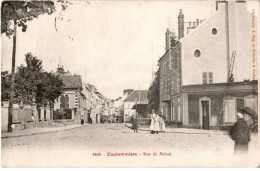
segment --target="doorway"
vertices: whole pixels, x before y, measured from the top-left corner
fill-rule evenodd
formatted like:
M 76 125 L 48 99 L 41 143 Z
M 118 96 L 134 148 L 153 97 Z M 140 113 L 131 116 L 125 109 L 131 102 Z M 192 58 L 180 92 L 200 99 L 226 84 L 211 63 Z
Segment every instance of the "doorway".
M 206 129 L 208 130 L 210 126 L 209 123 L 209 101 L 201 101 L 202 111 L 202 129 Z

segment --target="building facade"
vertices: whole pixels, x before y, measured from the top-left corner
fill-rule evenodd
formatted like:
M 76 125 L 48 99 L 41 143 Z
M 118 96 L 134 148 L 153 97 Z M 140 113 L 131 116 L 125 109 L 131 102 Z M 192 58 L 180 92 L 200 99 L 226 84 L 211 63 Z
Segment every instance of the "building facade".
M 135 90 L 133 91 L 132 91 L 124 101 L 124 105 L 123 103 L 124 109 L 124 122 L 129 122 L 132 115 L 133 116 L 136 112 L 136 110 L 132 107 L 137 103 L 145 100 L 149 101 L 147 99 L 148 91 L 146 90 Z
M 217 1 L 216 6 L 217 11 L 210 17 L 206 20 L 198 21 L 192 28 L 190 23 L 187 29 L 187 33 L 184 37 L 184 16 L 181 10 L 178 19 L 179 42 L 172 47 L 166 48 L 166 52 L 159 61 L 160 76 L 160 110 L 167 120 L 179 122 L 186 127 L 192 127 L 204 129 L 213 129 L 233 124 L 236 120 L 237 108 L 248 107 L 257 112 L 257 103 L 258 99 L 257 94 L 257 74 L 253 73 L 252 65 L 257 64 L 258 54 L 254 51 L 255 58 L 252 57 L 252 27 L 252 14 L 246 9 L 246 2 L 242 1 Z M 255 26 L 257 29 L 257 23 L 255 22 Z M 167 45 L 167 35 L 166 37 L 166 47 Z M 254 41 L 258 45 L 258 40 Z M 179 66 L 181 67 L 174 67 L 174 65 Z M 258 50 L 258 46 L 254 49 Z
M 73 75 L 69 73 L 64 71 L 63 67 L 59 67 L 57 70 L 57 75 L 58 73 L 63 81 L 64 86 L 63 87 L 63 93 L 55 102 L 54 107 L 54 111 L 62 109 L 65 110 L 66 114 L 62 116 L 63 117 L 58 119 L 70 119 L 75 121 L 75 123 L 80 123 L 81 118 L 85 118 L 85 115 L 87 115 L 87 112 L 86 97 L 83 93 L 82 80 L 80 75 Z

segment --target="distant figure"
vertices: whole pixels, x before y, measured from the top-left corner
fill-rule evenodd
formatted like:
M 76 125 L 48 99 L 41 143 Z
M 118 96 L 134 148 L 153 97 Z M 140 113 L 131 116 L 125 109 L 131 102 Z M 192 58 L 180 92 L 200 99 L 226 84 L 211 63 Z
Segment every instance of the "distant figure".
M 232 140 L 236 141 L 235 142 L 235 145 L 234 150 L 235 154 L 247 153 L 248 151 L 248 144 L 250 140 L 250 131 L 248 126 L 247 125 L 246 121 L 244 119 L 244 115 L 242 113 L 238 112 L 238 119 L 234 126 L 231 129 L 230 133 Z
M 160 118 L 158 115 L 159 114 L 156 114 L 154 110 L 152 110 L 151 123 L 150 127 L 151 131 L 152 134 L 157 133 L 157 135 L 160 130 L 160 126 L 159 122 Z
M 138 124 L 137 115 L 134 115 L 133 117 L 132 128 L 134 131 L 135 132 L 139 133 L 138 132 Z
M 159 131 L 161 132 L 165 132 L 165 123 L 163 118 L 161 117 L 159 117 Z
M 81 125 L 84 125 L 84 122 L 83 115 L 81 115 Z

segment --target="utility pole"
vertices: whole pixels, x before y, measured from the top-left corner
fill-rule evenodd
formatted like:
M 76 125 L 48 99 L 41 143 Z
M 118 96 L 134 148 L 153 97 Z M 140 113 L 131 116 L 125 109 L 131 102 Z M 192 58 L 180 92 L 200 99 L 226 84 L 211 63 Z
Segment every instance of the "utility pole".
M 135 117 L 138 117 L 137 116 L 137 98 L 135 98 L 135 102 L 136 110 Z M 135 118 L 135 119 L 136 119 L 137 118 Z
M 154 76 L 153 67 L 154 63 L 153 62 L 153 50 L 154 46 L 152 42 L 152 83 L 153 81 L 153 74 Z
M 139 84 L 139 100 L 138 100 L 140 104 L 140 82 Z
M 15 19 L 14 21 L 14 25 L 13 42 L 13 46 L 12 57 L 12 61 L 11 78 L 11 84 L 10 97 L 8 111 L 8 132 L 12 132 L 12 127 L 11 129 L 12 122 L 13 108 L 14 92 L 14 88 L 15 84 L 14 86 L 15 74 L 15 64 L 16 48 L 16 38 L 17 30 L 16 32 L 17 23 Z

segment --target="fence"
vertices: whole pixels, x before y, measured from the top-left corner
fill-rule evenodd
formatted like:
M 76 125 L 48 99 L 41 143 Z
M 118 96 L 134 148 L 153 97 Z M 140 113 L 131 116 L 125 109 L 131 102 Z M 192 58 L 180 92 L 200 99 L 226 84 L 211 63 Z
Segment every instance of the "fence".
M 46 126 L 50 125 L 53 119 L 53 109 L 48 105 L 39 107 L 38 108 L 36 104 L 28 105 L 21 107 L 17 104 L 14 104 L 13 106 L 12 125 L 12 129 L 17 130 L 41 126 Z M 1 107 L 1 130 L 2 132 L 6 132 L 8 127 L 8 114 L 9 102 L 7 101 L 3 101 Z

